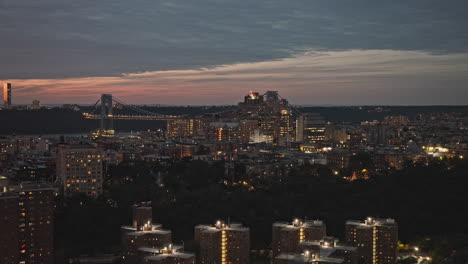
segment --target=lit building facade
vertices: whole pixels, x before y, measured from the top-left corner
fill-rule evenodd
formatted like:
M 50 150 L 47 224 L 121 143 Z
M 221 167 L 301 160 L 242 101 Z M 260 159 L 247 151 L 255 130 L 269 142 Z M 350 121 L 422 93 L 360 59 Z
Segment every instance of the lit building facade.
M 3 191 L 0 195 L 0 236 L 1 241 L 0 246 L 0 263 L 30 264 L 54 264 L 54 258 L 53 235 L 54 197 L 57 190 L 51 186 L 47 185 L 22 185 L 18 186 L 5 187 Z
M 100 149 L 87 145 L 75 145 L 59 144 L 57 151 L 56 159 L 57 173 L 57 177 L 62 183 L 65 196 L 69 196 L 75 193 L 83 193 L 92 197 L 96 197 L 102 193 L 103 179 L 102 152 Z
M 243 141 L 248 141 L 256 143 L 264 142 L 278 145 L 281 141 L 283 146 L 287 142 L 291 142 L 294 138 L 294 116 L 287 100 L 280 97 L 278 91 L 267 91 L 263 96 L 256 92 L 251 92 L 244 97 L 244 102 L 239 103 L 239 107 L 237 117 L 240 121 L 240 131 L 239 138 Z
M 199 263 L 204 264 L 246 264 L 250 263 L 250 229 L 239 224 L 226 224 L 219 220 L 214 226 L 206 225 L 200 225 L 195 227 L 195 240 L 199 246 Z
M 322 116 L 316 113 L 304 113 L 297 117 L 296 124 L 296 142 L 315 143 L 320 143 L 326 139 L 325 134 L 325 127 L 326 123 Z
M 292 223 L 288 223 L 278 222 L 273 224 L 272 231 L 272 253 L 273 259 L 282 253 L 300 253 L 300 243 L 307 241 L 321 240 L 322 238 L 326 236 L 326 226 L 324 222 L 319 220 L 303 221 L 296 218 Z
M 396 263 L 396 254 L 398 238 L 398 226 L 394 219 L 377 219 L 369 217 L 364 222 L 351 220 L 346 222 L 345 231 L 345 236 L 346 244 L 357 247 L 359 256 L 363 264 L 392 264 Z
M 280 113 L 280 136 L 283 136 L 292 135 L 294 131 L 294 123 L 293 118 L 292 111 L 288 109 L 282 109 Z
M 240 138 L 240 134 L 239 123 L 237 122 L 211 122 L 209 128 L 208 138 L 217 141 L 238 141 Z
M 201 133 L 206 125 L 204 121 L 200 119 L 193 119 L 187 118 L 189 119 L 173 119 L 167 121 L 167 134 L 169 138 L 176 138 L 193 137 Z

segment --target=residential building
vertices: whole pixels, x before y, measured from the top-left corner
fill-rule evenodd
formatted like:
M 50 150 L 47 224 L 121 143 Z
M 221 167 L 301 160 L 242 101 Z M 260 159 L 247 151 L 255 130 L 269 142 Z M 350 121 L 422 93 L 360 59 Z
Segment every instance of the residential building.
M 364 222 L 351 220 L 346 222 L 345 231 L 345 240 L 346 244 L 357 247 L 359 256 L 363 264 L 392 264 L 396 263 L 396 254 L 398 238 L 398 226 L 394 219 L 379 219 L 368 217 Z
M 103 179 L 102 150 L 89 145 L 78 145 L 58 144 L 56 159 L 57 173 L 57 177 L 63 186 L 63 191 L 65 196 L 70 196 L 75 193 L 83 193 L 92 197 L 96 197 L 102 193 Z
M 195 240 L 199 246 L 199 263 L 204 264 L 249 264 L 250 260 L 250 231 L 248 227 L 245 227 L 240 224 L 227 224 L 218 220 L 214 226 L 208 225 L 200 225 L 195 227 Z
M 152 214 L 152 207 L 151 202 L 143 202 L 133 206 L 133 215 L 132 226 L 121 226 L 122 260 L 122 264 L 136 264 L 141 258 L 139 251 L 140 248 L 162 248 L 171 244 L 172 239 L 172 235 L 171 231 L 162 229 L 160 224 L 153 223 Z
M 326 226 L 324 222 L 319 220 L 309 220 L 303 221 L 299 219 L 295 219 L 292 223 L 278 222 L 273 224 L 272 233 L 272 254 L 274 259 L 277 256 L 282 253 L 299 253 L 300 249 L 299 244 L 305 241 L 310 241 L 319 240 L 326 236 Z

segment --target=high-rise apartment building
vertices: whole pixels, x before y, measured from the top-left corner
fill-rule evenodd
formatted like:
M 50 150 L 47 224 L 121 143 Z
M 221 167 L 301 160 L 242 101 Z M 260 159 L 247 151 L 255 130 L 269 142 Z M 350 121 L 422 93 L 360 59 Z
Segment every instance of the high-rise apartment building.
M 171 244 L 172 239 L 172 235 L 171 231 L 162 229 L 161 225 L 153 223 L 152 216 L 152 207 L 151 202 L 143 202 L 133 207 L 133 219 L 132 226 L 121 226 L 122 238 L 121 242 L 122 244 L 122 264 L 133 264 L 141 262 L 142 260 L 141 252 L 139 252 L 139 248 L 159 248 L 161 249 Z M 163 264 L 167 262 L 159 262 Z
M 57 176 L 63 187 L 63 191 L 66 196 L 69 196 L 75 193 L 83 193 L 92 197 L 96 197 L 102 193 L 103 179 L 102 151 L 99 149 L 89 145 L 77 145 L 59 144 L 57 151 L 56 160 L 57 172 Z
M 345 231 L 345 243 L 357 247 L 359 256 L 363 264 L 392 264 L 396 263 L 396 254 L 398 238 L 398 226 L 394 219 L 377 219 L 369 217 L 364 222 L 351 220 L 346 222 Z
M 0 263 L 29 264 L 54 264 L 53 234 L 54 196 L 57 190 L 49 185 L 21 185 L 17 186 L 5 187 L 0 196 L 0 242 Z
M 0 190 L 0 241 L 2 241 L 0 244 L 0 263 L 9 264 L 19 264 L 19 234 L 18 230 L 19 220 L 19 197 L 17 193 L 9 192 L 5 189 L 6 190 Z
M 317 220 L 304 221 L 296 219 L 291 223 L 278 222 L 273 224 L 272 233 L 272 251 L 273 259 L 277 256 L 282 253 L 300 253 L 300 248 L 299 244 L 306 241 L 311 241 L 320 240 L 326 236 L 326 226 L 323 221 Z
M 11 106 L 12 102 L 11 96 L 12 90 L 12 88 L 11 83 L 4 83 L 3 88 L 3 96 L 4 106 L 5 108 L 9 108 Z
M 325 140 L 325 128 L 326 122 L 320 114 L 314 113 L 304 113 L 297 117 L 296 122 L 296 142 L 315 143 L 319 143 Z
M 204 264 L 248 264 L 250 260 L 250 231 L 248 227 L 245 227 L 240 224 L 226 224 L 222 221 L 218 221 L 214 226 L 208 225 L 200 225 L 195 227 L 195 240 L 199 246 L 199 263 Z

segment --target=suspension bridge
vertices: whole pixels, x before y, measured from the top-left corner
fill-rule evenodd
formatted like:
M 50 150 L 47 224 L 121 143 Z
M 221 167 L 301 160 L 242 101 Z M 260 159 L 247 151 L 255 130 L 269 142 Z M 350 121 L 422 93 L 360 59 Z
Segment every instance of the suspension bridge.
M 101 97 L 92 107 L 93 111 L 89 113 L 83 113 L 83 116 L 87 119 L 91 119 L 100 120 L 100 131 L 113 131 L 113 120 L 146 120 L 165 121 L 177 119 L 190 118 L 190 117 L 182 115 L 170 115 L 157 113 L 149 111 L 137 106 L 129 104 L 117 98 L 112 96 L 112 94 L 102 94 Z M 114 103 L 139 114 L 114 114 Z M 274 100 L 283 99 L 276 91 L 269 91 L 260 96 L 273 97 Z M 289 105 L 289 109 L 291 109 L 294 114 L 299 115 L 302 113 L 298 109 L 291 105 Z M 230 109 L 219 112 L 209 114 L 218 115 L 233 111 L 235 109 Z
M 91 119 L 100 120 L 100 131 L 108 131 L 113 130 L 113 120 L 145 120 L 166 121 L 170 120 L 179 119 L 190 118 L 189 116 L 181 115 L 170 115 L 157 113 L 149 111 L 137 106 L 129 104 L 115 97 L 110 94 L 102 94 L 100 99 L 96 101 L 96 103 L 92 106 L 93 111 L 89 113 L 83 113 L 84 118 Z M 118 104 L 124 108 L 132 111 L 139 114 L 114 114 L 114 103 Z M 214 115 L 220 114 L 232 111 L 232 109 L 231 109 L 215 113 L 210 113 Z

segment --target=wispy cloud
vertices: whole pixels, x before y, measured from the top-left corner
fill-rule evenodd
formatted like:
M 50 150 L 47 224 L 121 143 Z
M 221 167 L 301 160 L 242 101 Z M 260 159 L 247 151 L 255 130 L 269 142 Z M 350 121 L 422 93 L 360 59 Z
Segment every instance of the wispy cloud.
M 437 55 L 420 51 L 370 50 L 348 50 L 350 51 L 306 52 L 286 59 L 249 63 L 241 63 L 216 67 L 185 70 L 149 71 L 138 73 L 128 73 L 121 76 L 50 79 L 10 79 L 14 86 L 14 97 L 16 101 L 26 103 L 37 97 L 44 103 L 76 102 L 81 103 L 92 103 L 97 100 L 101 93 L 110 93 L 130 103 L 195 104 L 233 104 L 240 100 L 243 94 L 251 90 L 277 90 L 295 104 L 468 104 L 468 98 L 464 96 L 468 79 L 468 53 Z

